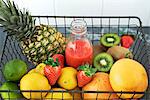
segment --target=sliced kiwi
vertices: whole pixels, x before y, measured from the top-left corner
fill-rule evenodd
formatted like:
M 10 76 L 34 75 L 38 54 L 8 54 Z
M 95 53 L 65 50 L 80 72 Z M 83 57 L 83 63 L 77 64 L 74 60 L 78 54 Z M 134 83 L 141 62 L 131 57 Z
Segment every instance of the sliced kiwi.
M 109 54 L 104 52 L 99 54 L 94 58 L 94 67 L 97 68 L 98 71 L 107 72 L 111 69 L 112 66 L 114 61 L 112 56 Z
M 108 34 L 104 34 L 100 39 L 100 43 L 103 45 L 107 47 L 111 47 L 119 44 L 120 42 L 120 38 L 117 34 L 113 33 L 106 33 Z

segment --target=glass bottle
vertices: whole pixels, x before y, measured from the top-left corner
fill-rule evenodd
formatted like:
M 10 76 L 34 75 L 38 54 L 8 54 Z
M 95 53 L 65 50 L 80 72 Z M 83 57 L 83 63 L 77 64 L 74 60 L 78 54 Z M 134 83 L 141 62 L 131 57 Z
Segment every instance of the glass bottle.
M 92 44 L 88 38 L 87 37 L 87 26 L 85 21 L 80 19 L 78 19 L 73 21 L 72 20 L 71 27 L 71 33 L 69 38 L 67 44 L 65 52 L 66 60 L 67 65 L 75 68 L 79 67 L 81 65 L 85 64 L 89 63 L 87 64 L 92 64 L 93 52 Z

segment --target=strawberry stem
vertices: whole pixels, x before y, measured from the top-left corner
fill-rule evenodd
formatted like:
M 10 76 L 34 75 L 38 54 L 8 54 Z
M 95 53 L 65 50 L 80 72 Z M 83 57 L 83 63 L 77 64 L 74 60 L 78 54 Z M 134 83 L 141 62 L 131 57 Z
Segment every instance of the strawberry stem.
M 79 70 L 84 71 L 86 76 L 90 76 L 89 77 L 95 74 L 97 70 L 96 68 L 91 68 L 93 67 L 88 64 L 84 64 L 86 65 L 79 66 L 78 69 Z
M 49 65 L 53 67 L 56 67 L 60 65 L 57 57 L 55 62 L 54 59 L 50 57 L 48 59 L 44 61 L 44 64 Z

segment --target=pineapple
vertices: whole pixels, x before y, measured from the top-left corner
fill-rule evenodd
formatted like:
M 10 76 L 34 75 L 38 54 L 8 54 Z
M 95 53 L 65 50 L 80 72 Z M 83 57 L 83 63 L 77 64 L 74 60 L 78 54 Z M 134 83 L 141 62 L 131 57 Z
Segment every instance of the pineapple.
M 27 56 L 28 60 L 34 63 L 35 64 L 37 64 L 45 60 L 49 56 L 51 56 L 56 53 L 62 53 L 65 49 L 65 37 L 53 27 L 48 25 L 42 25 L 36 26 L 35 23 L 35 19 L 32 17 L 31 16 L 27 10 L 22 11 L 17 7 L 15 3 L 8 0 L 5 2 L 2 0 L 0 0 L 0 23 L 4 28 L 8 35 L 14 35 L 15 37 L 19 42 L 22 49 L 23 54 Z

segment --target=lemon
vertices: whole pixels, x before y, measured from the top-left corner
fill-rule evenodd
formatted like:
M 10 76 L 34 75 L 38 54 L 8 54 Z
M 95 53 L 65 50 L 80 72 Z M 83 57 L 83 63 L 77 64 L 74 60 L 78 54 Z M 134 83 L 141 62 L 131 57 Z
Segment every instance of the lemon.
M 51 88 L 50 84 L 48 82 L 47 78 L 43 75 L 39 73 L 29 73 L 31 74 L 27 74 L 24 76 L 23 77 L 20 82 L 20 90 L 50 90 Z M 28 99 L 33 98 L 38 98 L 38 99 L 42 97 L 42 98 L 48 93 L 46 92 L 41 92 L 43 93 L 39 92 L 31 92 L 31 94 L 30 96 L 30 92 L 22 92 L 23 96 Z
M 58 82 L 59 86 L 65 89 L 70 90 L 75 88 L 76 86 L 77 88 L 77 80 L 76 76 L 77 74 L 77 70 L 75 68 L 71 67 L 66 67 L 61 70 L 61 75 L 58 80 Z
M 64 99 L 67 100 L 65 99 L 69 100 L 67 99 L 72 100 L 73 99 L 72 95 L 69 93 L 55 92 L 51 93 L 48 93 L 46 97 L 46 99 L 51 99 L 56 100 L 54 99 L 59 100 L 60 98 L 60 100 Z M 51 90 L 60 91 L 67 91 L 65 89 L 61 88 L 54 88 Z
M 31 69 L 28 73 L 28 74 L 33 73 L 37 73 L 35 68 Z
M 40 64 L 35 67 L 37 68 L 35 68 L 37 72 L 42 73 L 40 74 L 44 75 L 44 67 L 47 65 L 43 63 L 40 63 Z
M 44 75 L 44 67 L 47 66 L 43 63 L 40 63 L 40 64 L 36 66 L 37 67 L 33 69 L 28 72 L 29 73 L 35 73 L 36 72 L 41 74 Z

